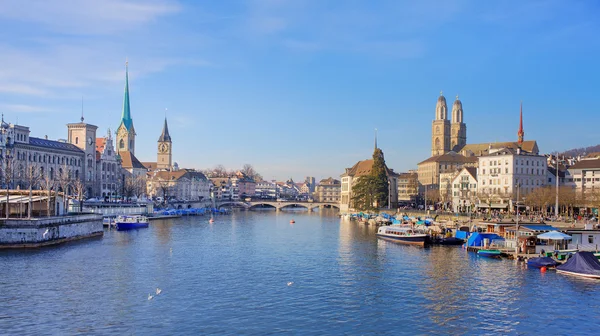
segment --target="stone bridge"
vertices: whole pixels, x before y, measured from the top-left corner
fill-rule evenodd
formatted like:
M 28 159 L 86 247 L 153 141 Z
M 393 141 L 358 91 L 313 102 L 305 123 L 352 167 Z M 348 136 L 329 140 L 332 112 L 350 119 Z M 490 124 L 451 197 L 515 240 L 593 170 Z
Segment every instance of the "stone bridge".
M 318 208 L 335 208 L 339 210 L 339 204 L 335 203 L 319 202 L 311 202 L 289 201 L 252 201 L 248 202 L 242 201 L 217 201 L 215 204 L 217 208 L 225 206 L 239 206 L 243 207 L 248 210 L 252 210 L 253 208 L 264 207 L 270 207 L 279 210 L 287 208 L 301 207 L 305 208 L 309 211 L 313 211 L 313 209 Z

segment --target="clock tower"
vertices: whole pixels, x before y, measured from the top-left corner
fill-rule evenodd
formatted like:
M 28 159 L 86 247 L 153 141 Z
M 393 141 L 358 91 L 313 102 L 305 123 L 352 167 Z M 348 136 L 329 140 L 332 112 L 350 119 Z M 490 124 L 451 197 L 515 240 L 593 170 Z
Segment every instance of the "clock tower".
M 172 164 L 172 143 L 170 135 L 168 130 L 167 119 L 165 118 L 163 129 L 161 134 L 158 140 L 157 169 L 162 169 L 171 170 Z

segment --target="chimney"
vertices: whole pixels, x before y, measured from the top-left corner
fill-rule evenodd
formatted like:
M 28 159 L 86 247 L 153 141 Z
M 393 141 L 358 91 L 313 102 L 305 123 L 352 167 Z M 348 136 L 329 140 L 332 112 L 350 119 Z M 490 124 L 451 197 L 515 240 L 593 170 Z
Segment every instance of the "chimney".
M 48 140 L 48 135 L 45 135 L 45 140 Z

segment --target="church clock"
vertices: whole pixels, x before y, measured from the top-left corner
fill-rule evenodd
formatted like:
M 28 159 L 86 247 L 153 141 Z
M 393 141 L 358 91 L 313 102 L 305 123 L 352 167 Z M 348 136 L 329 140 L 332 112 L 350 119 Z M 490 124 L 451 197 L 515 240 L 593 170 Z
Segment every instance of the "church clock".
M 168 150 L 168 145 L 165 143 L 160 143 L 158 147 L 160 153 L 166 153 Z

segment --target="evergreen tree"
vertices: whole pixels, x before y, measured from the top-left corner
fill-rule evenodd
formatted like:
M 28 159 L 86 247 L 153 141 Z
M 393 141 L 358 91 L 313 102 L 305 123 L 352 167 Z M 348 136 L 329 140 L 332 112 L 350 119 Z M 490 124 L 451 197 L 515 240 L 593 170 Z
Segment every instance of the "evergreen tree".
M 375 148 L 373 155 L 373 164 L 371 172 L 372 179 L 374 200 L 379 208 L 384 205 L 388 203 L 389 190 L 388 179 L 385 163 L 384 155 L 381 149 Z
M 387 204 L 389 192 L 388 179 L 383 152 L 379 148 L 375 148 L 373 155 L 373 164 L 370 174 L 359 177 L 352 187 L 352 207 L 358 210 L 364 211 L 367 210 L 375 210 L 383 205 Z

